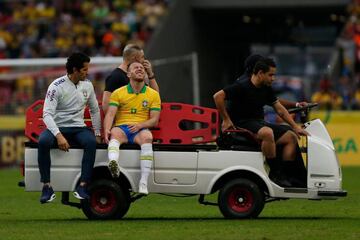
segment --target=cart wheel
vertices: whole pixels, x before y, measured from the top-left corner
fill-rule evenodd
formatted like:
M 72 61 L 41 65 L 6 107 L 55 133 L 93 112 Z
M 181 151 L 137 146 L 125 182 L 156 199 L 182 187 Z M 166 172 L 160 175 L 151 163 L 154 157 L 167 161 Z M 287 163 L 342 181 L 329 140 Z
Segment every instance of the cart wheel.
M 119 219 L 123 217 L 127 212 L 130 206 L 130 197 L 129 192 L 122 189 L 123 188 L 113 181 L 104 179 L 97 180 L 89 185 L 90 200 L 82 200 L 82 209 L 85 215 L 90 219 Z
M 257 184 L 252 181 L 247 179 L 240 179 L 235 179 L 225 184 L 225 185 L 220 191 L 218 197 L 218 201 L 219 207 L 221 212 L 225 218 L 235 218 L 239 219 L 244 218 L 256 218 L 260 213 L 264 207 L 265 200 L 264 194 L 260 189 Z

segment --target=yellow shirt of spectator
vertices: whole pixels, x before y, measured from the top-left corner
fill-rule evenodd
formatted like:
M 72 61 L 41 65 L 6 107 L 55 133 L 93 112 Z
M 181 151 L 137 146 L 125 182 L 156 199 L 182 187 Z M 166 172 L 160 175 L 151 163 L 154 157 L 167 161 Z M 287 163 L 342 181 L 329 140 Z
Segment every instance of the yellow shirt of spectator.
M 138 123 L 148 120 L 150 115 L 150 111 L 161 111 L 161 102 L 160 97 L 158 92 L 150 88 L 145 85 L 139 93 L 135 93 L 133 89 L 130 84 L 129 84 L 116 90 L 111 94 L 110 98 L 109 105 L 118 107 L 118 109 L 115 118 L 115 126 Z

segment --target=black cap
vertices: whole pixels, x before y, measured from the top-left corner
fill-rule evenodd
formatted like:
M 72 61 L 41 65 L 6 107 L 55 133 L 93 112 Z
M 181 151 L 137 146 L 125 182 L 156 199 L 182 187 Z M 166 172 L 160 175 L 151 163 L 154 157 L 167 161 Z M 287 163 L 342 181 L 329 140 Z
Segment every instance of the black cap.
M 259 54 L 253 54 L 249 56 L 248 56 L 245 61 L 244 64 L 245 72 L 247 75 L 251 75 L 257 62 L 260 60 L 264 59 L 265 57 Z

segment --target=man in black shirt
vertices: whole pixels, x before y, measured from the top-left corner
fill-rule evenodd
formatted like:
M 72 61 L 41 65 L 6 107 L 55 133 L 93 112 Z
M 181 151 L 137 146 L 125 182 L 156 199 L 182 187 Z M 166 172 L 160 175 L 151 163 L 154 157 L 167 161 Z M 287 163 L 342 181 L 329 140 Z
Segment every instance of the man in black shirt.
M 254 68 L 257 62 L 266 58 L 259 54 L 252 54 L 247 57 L 244 63 L 245 72 L 238 78 L 234 82 L 239 83 L 243 81 L 246 81 L 251 78 Z M 300 148 L 297 143 L 296 150 L 296 163 L 295 165 L 297 169 L 294 173 L 294 177 L 302 183 L 302 187 L 306 185 L 307 172 L 305 167 Z M 286 108 L 304 107 L 308 105 L 308 103 L 304 101 L 297 102 L 291 101 L 285 99 L 279 98 L 280 103 Z M 281 154 L 280 157 L 278 155 L 277 161 L 268 162 L 270 167 L 270 171 L 269 175 L 271 179 L 273 176 L 279 174 L 279 169 L 281 165 Z M 285 132 L 289 130 L 292 131 L 292 129 L 289 125 L 285 124 L 281 124 L 277 126 L 285 131 Z M 276 148 L 277 153 L 282 152 L 281 145 Z M 231 101 L 228 101 L 228 104 L 231 105 Z
M 253 73 L 250 78 L 237 82 L 217 92 L 214 96 L 215 103 L 223 119 L 222 127 L 222 131 L 238 126 L 247 129 L 256 134 L 261 141 L 261 148 L 263 153 L 269 162 L 275 161 L 276 155 L 276 145 L 281 145 L 283 150 L 282 154 L 284 173 L 290 174 L 293 172 L 296 152 L 297 138 L 301 135 L 308 135 L 308 133 L 296 124 L 285 108 L 276 97 L 271 86 L 275 79 L 276 65 L 272 59 L 266 58 L 257 62 L 254 68 Z M 264 105 L 272 106 L 279 116 L 293 128 L 293 131 L 289 131 L 285 128 L 264 121 L 264 113 L 263 109 Z M 290 180 L 282 179 L 277 179 L 276 183 L 285 187 L 290 187 L 292 184 Z M 230 103 L 227 110 L 225 106 L 225 100 L 229 100 L 231 104 Z
M 146 71 L 148 80 L 148 85 L 159 93 L 159 88 L 155 78 L 155 76 L 150 62 L 144 58 L 144 53 L 142 49 L 138 46 L 134 44 L 129 44 L 124 47 L 123 53 L 123 62 L 115 69 L 111 73 L 105 80 L 105 89 L 103 95 L 102 103 L 102 107 L 105 113 L 106 113 L 108 106 L 110 96 L 112 92 L 119 88 L 128 84 L 130 79 L 127 76 L 127 69 L 129 64 L 135 61 L 142 63 Z
M 265 57 L 259 54 L 253 54 L 249 56 L 248 56 L 245 61 L 244 64 L 245 71 L 244 72 L 241 76 L 237 78 L 235 82 L 238 83 L 251 78 L 254 68 L 257 62 L 265 59 Z M 308 103 L 304 101 L 299 102 L 295 102 L 280 98 L 279 100 L 282 105 L 286 108 L 304 107 L 308 105 Z

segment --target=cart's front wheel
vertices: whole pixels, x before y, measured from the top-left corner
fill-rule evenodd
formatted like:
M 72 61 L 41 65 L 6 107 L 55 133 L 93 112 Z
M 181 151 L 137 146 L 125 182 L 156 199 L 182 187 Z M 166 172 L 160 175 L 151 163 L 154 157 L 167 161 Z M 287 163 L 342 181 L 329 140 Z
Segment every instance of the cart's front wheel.
M 130 198 L 129 193 L 124 190 L 116 182 L 109 180 L 105 179 L 101 179 L 96 181 L 89 185 L 90 199 L 88 200 L 82 200 L 82 209 L 85 215 L 90 219 L 118 219 L 123 217 L 127 212 L 129 208 L 130 204 Z
M 258 216 L 262 210 L 264 206 L 265 201 L 264 194 L 258 186 L 257 184 L 252 181 L 247 179 L 240 179 L 235 179 L 225 184 L 225 185 L 220 191 L 218 197 L 218 202 L 220 210 L 224 217 L 229 218 L 254 218 Z

